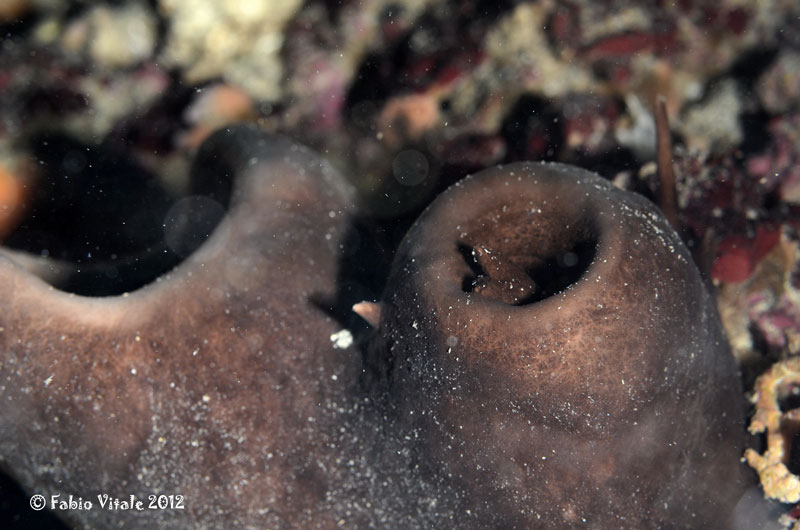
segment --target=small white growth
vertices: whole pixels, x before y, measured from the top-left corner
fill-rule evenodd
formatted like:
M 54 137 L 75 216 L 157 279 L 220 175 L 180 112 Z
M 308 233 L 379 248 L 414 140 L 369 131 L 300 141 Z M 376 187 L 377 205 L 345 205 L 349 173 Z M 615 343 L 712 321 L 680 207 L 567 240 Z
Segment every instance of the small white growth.
M 50 386 L 49 385 L 52 381 L 54 377 L 54 374 L 52 374 L 44 380 L 44 386 L 46 387 Z
M 347 348 L 351 346 L 353 342 L 353 337 L 350 331 L 346 329 L 343 329 L 335 333 L 330 336 L 330 339 L 335 349 L 342 349 Z

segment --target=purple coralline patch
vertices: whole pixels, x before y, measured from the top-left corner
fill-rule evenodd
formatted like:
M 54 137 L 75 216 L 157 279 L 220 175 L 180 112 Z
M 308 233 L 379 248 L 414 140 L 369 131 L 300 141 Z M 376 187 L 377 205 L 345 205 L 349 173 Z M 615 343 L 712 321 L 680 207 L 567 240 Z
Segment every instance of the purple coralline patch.
M 777 190 L 782 200 L 790 204 L 795 211 L 800 204 L 800 114 L 789 114 L 775 117 L 769 121 L 768 128 L 771 140 L 766 150 L 762 153 L 751 157 L 747 162 L 748 173 L 769 189 Z
M 791 299 L 785 292 L 777 300 L 771 299 L 768 292 L 760 292 L 750 296 L 748 300 L 749 311 L 748 315 L 751 321 L 755 323 L 758 332 L 766 342 L 768 346 L 776 351 L 787 349 L 789 345 L 789 337 L 793 335 L 800 336 L 800 308 L 795 300 Z

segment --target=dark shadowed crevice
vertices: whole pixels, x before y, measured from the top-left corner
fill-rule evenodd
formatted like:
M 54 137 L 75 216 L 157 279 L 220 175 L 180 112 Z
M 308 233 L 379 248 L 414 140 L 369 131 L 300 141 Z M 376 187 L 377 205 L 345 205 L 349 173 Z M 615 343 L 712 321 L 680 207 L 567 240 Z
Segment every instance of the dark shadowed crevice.
M 781 423 L 781 429 L 784 440 L 790 441 L 790 447 L 785 447 L 789 453 L 789 459 L 787 466 L 790 472 L 794 474 L 800 473 L 800 421 L 791 419 L 784 419 Z M 778 402 L 780 410 L 785 412 L 800 409 L 800 386 L 796 385 L 791 385 L 785 392 L 785 394 L 780 396 Z
M 539 254 L 514 247 L 514 245 L 494 247 L 482 244 L 472 245 L 460 243 L 457 248 L 471 272 L 462 279 L 461 287 L 463 291 L 516 306 L 521 306 L 538 302 L 562 292 L 579 281 L 590 267 L 596 254 L 597 242 L 595 238 L 587 237 L 573 241 L 566 240 L 564 246 L 557 246 L 554 251 Z
M 165 189 L 159 178 L 118 150 L 101 146 L 88 146 L 61 135 L 50 135 L 32 140 L 32 150 L 39 163 L 37 178 L 23 219 L 2 244 L 16 253 L 11 257 L 59 290 L 87 296 L 110 296 L 132 291 L 150 283 L 179 264 L 205 241 L 225 214 L 230 196 L 231 172 L 220 173 L 210 185 L 206 172 L 220 169 L 212 165 L 194 172 L 202 182 L 183 197 Z
M 0 521 L 2 521 L 2 528 L 6 530 L 68 530 L 68 526 L 58 519 L 56 515 L 48 509 L 40 511 L 35 511 L 29 507 L 30 505 L 31 494 L 27 493 L 18 485 L 14 479 L 0 469 Z
M 506 161 L 529 160 L 557 160 L 565 143 L 565 136 L 563 125 L 565 120 L 560 110 L 554 106 L 552 102 L 534 95 L 526 94 L 518 99 L 504 118 L 500 128 L 500 135 L 505 139 L 508 150 L 506 156 Z
M 593 240 L 585 240 L 577 243 L 573 247 L 541 260 L 526 271 L 539 289 L 530 297 L 522 300 L 519 305 L 523 305 L 540 301 L 564 291 L 570 286 L 578 282 L 584 275 L 594 260 L 597 248 L 597 242 Z
M 478 279 L 486 276 L 487 274 L 475 258 L 474 253 L 474 248 L 470 245 L 463 243 L 459 243 L 457 246 L 458 251 L 461 255 L 464 261 L 470 269 L 471 274 L 464 276 L 461 287 L 464 292 L 473 292 L 475 286 Z

